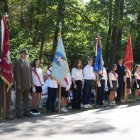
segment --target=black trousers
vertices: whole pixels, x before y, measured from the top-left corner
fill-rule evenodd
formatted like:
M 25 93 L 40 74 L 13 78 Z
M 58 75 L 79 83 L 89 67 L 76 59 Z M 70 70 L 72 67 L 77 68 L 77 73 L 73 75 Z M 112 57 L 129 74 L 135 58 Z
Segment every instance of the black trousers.
M 55 105 L 57 93 L 57 88 L 54 88 L 48 87 L 48 93 L 47 106 L 47 110 L 49 111 L 53 111 L 51 112 L 55 111 Z
M 83 98 L 83 105 L 89 104 L 92 90 L 94 80 L 84 80 L 84 84 L 83 95 L 82 100 Z
M 121 101 L 122 91 L 123 93 L 124 81 L 122 80 L 118 82 L 119 86 L 117 90 L 117 96 L 116 101 L 119 102 Z
M 75 83 L 77 87 L 77 89 L 74 89 L 74 84 L 72 84 L 73 94 L 72 107 L 74 109 L 80 109 L 81 107 L 81 99 L 82 85 L 82 81 L 80 80 L 76 81 L 75 82 Z
M 24 89 L 26 90 L 22 89 L 18 90 L 20 89 L 16 89 L 16 100 L 15 104 L 16 114 L 17 117 L 21 117 L 22 115 L 22 100 L 23 102 L 23 106 L 24 114 L 28 114 L 27 115 L 30 113 L 29 110 L 30 109 L 29 102 L 29 97 L 30 89 Z
M 101 87 L 97 87 L 97 91 L 96 100 L 96 105 L 103 105 L 103 99 L 105 95 L 105 80 L 101 80 L 100 83 L 101 83 Z

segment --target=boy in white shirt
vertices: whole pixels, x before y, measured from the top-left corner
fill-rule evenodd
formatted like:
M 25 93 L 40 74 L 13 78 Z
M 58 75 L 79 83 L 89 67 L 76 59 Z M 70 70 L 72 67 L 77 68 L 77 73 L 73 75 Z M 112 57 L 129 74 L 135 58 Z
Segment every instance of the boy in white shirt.
M 48 78 L 48 92 L 47 107 L 47 112 L 55 112 L 56 111 L 55 108 L 55 103 L 57 95 L 58 85 L 57 81 L 56 81 L 52 75 L 52 67 L 47 70 Z
M 89 58 L 87 59 L 88 63 L 84 68 L 83 70 L 84 82 L 83 97 L 82 96 L 83 100 L 83 107 L 85 108 L 89 108 L 93 107 L 89 104 L 90 100 L 91 93 L 93 84 L 94 81 L 95 83 L 96 77 L 96 76 L 94 72 L 93 71 L 93 65 L 92 67 L 93 63 L 93 59 L 91 58 Z

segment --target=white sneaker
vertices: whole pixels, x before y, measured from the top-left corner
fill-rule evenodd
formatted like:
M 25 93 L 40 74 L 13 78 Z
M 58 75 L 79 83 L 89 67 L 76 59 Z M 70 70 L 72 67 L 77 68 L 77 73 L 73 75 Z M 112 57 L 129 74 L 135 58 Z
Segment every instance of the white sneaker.
M 61 107 L 61 112 L 64 112 L 65 113 L 69 111 L 64 107 L 62 109 Z
M 114 105 L 114 104 L 110 102 L 109 105 L 112 105 L 110 106 Z
M 89 108 L 88 105 L 83 105 L 83 108 L 88 109 Z
M 92 108 L 92 107 L 89 103 L 88 106 L 87 104 L 88 108 Z
M 116 104 L 115 100 L 114 102 L 112 102 L 113 105 L 117 105 Z
M 41 115 L 41 113 L 39 112 L 37 112 L 36 115 Z
M 30 113 L 34 116 L 36 116 L 38 114 L 31 111 Z

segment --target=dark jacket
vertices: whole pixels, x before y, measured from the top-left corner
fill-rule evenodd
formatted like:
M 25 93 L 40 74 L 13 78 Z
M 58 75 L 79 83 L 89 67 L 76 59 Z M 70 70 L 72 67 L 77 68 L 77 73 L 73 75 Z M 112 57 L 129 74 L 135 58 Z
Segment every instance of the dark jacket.
M 118 75 L 118 81 L 119 83 L 124 81 L 125 71 L 125 67 L 122 65 L 121 67 L 118 63 L 117 67 L 117 71 L 116 71 Z
M 16 88 L 24 90 L 29 89 L 33 86 L 32 71 L 31 65 L 28 60 L 27 62 L 26 60 L 26 64 L 25 65 L 21 59 L 20 59 L 16 61 L 14 68 L 14 77 L 16 85 Z

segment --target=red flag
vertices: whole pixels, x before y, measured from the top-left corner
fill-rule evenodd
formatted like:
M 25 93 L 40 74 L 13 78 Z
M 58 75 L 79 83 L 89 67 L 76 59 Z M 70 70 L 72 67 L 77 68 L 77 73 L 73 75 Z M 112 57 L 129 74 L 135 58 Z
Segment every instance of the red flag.
M 127 47 L 125 52 L 124 63 L 125 67 L 126 67 L 131 71 L 132 70 L 133 56 L 132 48 L 131 37 L 130 32 L 128 35 L 128 40 Z
M 7 18 L 9 17 L 5 16 L 4 16 L 1 21 L 2 38 L 2 42 L 1 46 L 2 54 L 0 65 L 0 76 L 5 83 L 10 87 L 12 85 L 13 81 L 12 67 L 10 53 L 10 47 L 9 36 L 7 26 Z

